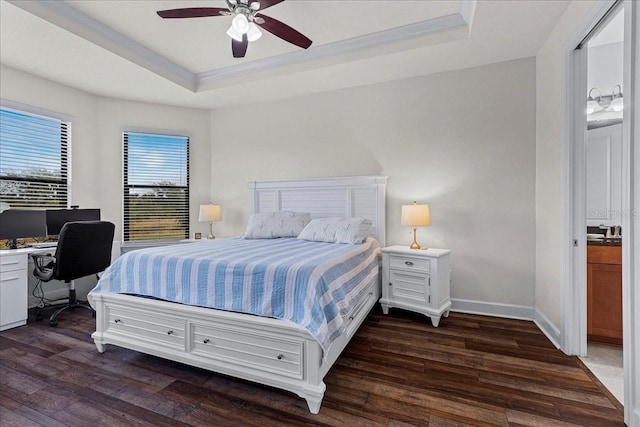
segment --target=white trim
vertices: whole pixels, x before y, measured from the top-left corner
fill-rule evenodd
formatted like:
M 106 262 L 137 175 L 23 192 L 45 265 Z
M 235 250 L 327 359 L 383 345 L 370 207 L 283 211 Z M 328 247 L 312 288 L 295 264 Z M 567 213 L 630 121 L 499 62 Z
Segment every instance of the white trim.
M 19 111 L 29 113 L 35 115 L 41 116 L 50 119 L 59 120 L 63 122 L 73 123 L 73 117 L 68 115 L 48 110 L 30 105 L 8 100 L 4 98 L 0 98 L 0 107 Z
M 249 74 L 260 73 L 285 66 L 301 63 L 314 61 L 385 45 L 460 29 L 469 30 L 470 25 L 461 12 L 452 14 L 386 30 L 328 44 L 311 47 L 305 51 L 299 50 L 276 56 L 197 74 L 196 78 L 198 82 L 198 91 L 208 88 L 207 84 L 226 80 Z M 471 15 L 467 11 L 470 6 L 465 6 L 465 13 Z M 467 3 L 461 0 L 462 5 Z
M 479 301 L 452 298 L 451 300 L 452 304 L 451 311 L 464 313 L 475 314 L 497 317 L 526 320 L 534 320 L 534 307 L 500 303 Z
M 625 102 L 625 110 L 623 120 L 623 163 L 622 208 L 627 214 L 622 217 L 622 229 L 626 230 L 622 250 L 623 278 L 623 339 L 624 393 L 625 421 L 629 427 L 640 427 L 640 368 L 638 364 L 640 357 L 640 221 L 640 149 L 640 110 L 637 103 L 640 99 L 640 5 L 634 1 L 624 1 L 625 16 L 624 53 L 625 60 L 623 84 L 630 100 Z
M 336 57 L 357 51 L 361 52 L 371 48 L 457 30 L 463 30 L 457 38 L 468 37 L 475 9 L 476 0 L 459 0 L 459 10 L 455 13 L 342 41 L 312 47 L 306 50 L 298 50 L 285 54 L 200 73 L 194 73 L 76 9 L 67 3 L 60 1 L 27 2 L 20 0 L 6 0 L 10 3 L 26 11 L 85 39 L 195 93 L 209 90 L 215 87 L 214 83 L 247 75 L 256 75 L 272 69 Z M 362 55 L 350 56 L 361 59 Z
M 456 312 L 504 318 L 533 321 L 540 330 L 550 341 L 556 348 L 560 348 L 560 330 L 541 312 L 533 307 L 509 304 L 480 301 L 457 299 L 451 299 L 451 311 Z
M 535 309 L 535 312 L 533 321 L 538 327 L 552 343 L 556 348 L 560 348 L 561 336 L 562 338 L 559 328 L 552 323 L 541 311 Z
M 150 135 L 166 136 L 179 137 L 184 137 L 191 138 L 190 133 L 186 131 L 172 130 L 166 130 L 154 128 L 133 127 L 129 126 L 124 126 L 120 129 L 122 133 L 134 133 Z

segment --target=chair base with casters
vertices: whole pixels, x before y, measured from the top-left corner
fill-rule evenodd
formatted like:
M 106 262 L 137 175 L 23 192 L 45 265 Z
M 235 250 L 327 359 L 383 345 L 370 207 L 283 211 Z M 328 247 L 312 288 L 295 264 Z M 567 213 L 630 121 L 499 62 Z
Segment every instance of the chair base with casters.
M 48 312 L 55 310 L 49 317 L 49 324 L 53 327 L 57 326 L 58 322 L 58 317 L 66 310 L 72 311 L 76 308 L 81 308 L 86 309 L 92 312 L 93 318 L 97 314 L 87 301 L 77 301 L 74 281 L 69 281 L 69 294 L 67 303 L 55 304 L 45 307 L 38 311 L 35 316 L 36 320 L 39 321 L 44 318 L 44 312 Z

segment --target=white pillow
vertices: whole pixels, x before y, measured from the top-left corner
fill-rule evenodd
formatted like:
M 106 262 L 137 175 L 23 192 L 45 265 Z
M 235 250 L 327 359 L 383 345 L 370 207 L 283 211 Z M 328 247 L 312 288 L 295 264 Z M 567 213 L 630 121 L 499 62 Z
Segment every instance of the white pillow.
M 298 235 L 310 221 L 310 214 L 288 211 L 277 211 L 264 213 L 252 214 L 248 223 L 244 238 L 249 239 L 267 239 L 285 237 L 297 237 Z
M 367 236 L 372 224 L 371 220 L 359 218 L 319 218 L 311 221 L 301 232 L 298 236 L 298 239 L 324 242 L 339 243 L 361 244 Z

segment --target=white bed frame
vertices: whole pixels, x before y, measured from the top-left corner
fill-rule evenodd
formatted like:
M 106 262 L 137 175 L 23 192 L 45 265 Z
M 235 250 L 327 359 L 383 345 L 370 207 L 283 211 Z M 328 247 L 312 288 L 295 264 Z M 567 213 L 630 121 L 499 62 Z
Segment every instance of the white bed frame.
M 90 303 L 96 310 L 96 330 L 92 335 L 99 352 L 104 353 L 107 343 L 290 391 L 306 399 L 310 412 L 318 414 L 325 390 L 324 377 L 380 297 L 380 283 L 377 277 L 367 285 L 368 289 L 349 315 L 347 330 L 334 341 L 325 355 L 315 339 L 292 322 L 118 294 L 92 296 Z M 250 182 L 249 187 L 252 191 L 254 212 L 285 210 L 312 213 L 312 218 L 327 217 L 365 217 L 373 222 L 371 234 L 385 247 L 385 191 L 387 176 L 360 176 L 351 177 Z

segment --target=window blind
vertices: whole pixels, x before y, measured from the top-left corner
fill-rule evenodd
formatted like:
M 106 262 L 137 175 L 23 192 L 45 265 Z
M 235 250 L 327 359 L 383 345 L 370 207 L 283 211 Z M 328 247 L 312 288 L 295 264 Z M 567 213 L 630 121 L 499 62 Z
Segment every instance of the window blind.
M 171 240 L 188 238 L 189 232 L 189 138 L 185 136 L 164 135 L 128 132 L 123 132 L 124 164 L 123 168 L 124 188 L 123 237 L 124 241 Z
M 0 199 L 14 208 L 66 208 L 68 203 L 68 153 L 71 137 L 71 123 L 51 118 L 2 107 L 0 111 Z

